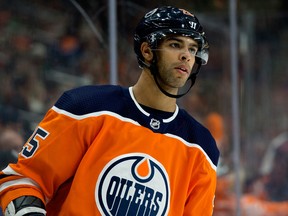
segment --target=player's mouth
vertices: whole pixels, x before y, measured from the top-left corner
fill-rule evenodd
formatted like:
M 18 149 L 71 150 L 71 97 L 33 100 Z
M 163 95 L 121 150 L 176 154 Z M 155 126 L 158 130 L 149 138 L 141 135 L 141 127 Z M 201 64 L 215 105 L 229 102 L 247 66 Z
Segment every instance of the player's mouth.
M 189 72 L 188 68 L 186 66 L 183 65 L 175 67 L 176 70 L 181 73 L 188 74 Z

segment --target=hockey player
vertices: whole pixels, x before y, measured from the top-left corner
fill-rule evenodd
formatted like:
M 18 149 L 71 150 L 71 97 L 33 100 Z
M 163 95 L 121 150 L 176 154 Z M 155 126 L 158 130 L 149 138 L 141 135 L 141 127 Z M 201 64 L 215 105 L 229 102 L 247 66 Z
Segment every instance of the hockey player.
M 101 86 L 85 86 L 65 92 L 47 113 L 21 151 L 17 164 L 11 164 L 0 173 L 0 196 L 1 206 L 6 216 L 15 215 L 78 215 L 126 215 L 130 216 L 143 215 L 170 215 L 174 216 L 185 215 L 212 215 L 214 194 L 216 185 L 216 170 L 219 154 L 216 144 L 209 131 L 176 104 L 176 99 L 187 93 L 194 83 L 201 65 L 206 64 L 208 59 L 208 44 L 203 30 L 197 18 L 192 14 L 184 10 L 168 6 L 154 9 L 145 15 L 136 28 L 134 38 L 134 48 L 142 72 L 139 79 L 134 86 L 127 88 L 109 85 Z M 187 84 L 188 88 L 182 91 Z

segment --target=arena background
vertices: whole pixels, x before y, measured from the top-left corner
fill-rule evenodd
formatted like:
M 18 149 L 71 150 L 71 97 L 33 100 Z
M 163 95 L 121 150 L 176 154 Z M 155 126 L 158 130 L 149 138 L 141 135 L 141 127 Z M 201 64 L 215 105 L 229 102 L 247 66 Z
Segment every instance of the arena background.
M 236 17 L 237 25 L 236 45 L 237 63 L 237 99 L 239 129 L 235 135 L 235 113 L 233 113 L 233 100 L 235 95 L 231 70 L 231 58 L 233 50 L 231 50 L 231 0 L 180 0 L 176 1 L 120 0 L 116 1 L 100 0 L 63 0 L 59 1 L 27 0 L 1 0 L 0 5 L 0 137 L 6 129 L 13 129 L 26 141 L 47 110 L 52 106 L 63 91 L 74 87 L 91 84 L 120 84 L 128 87 L 135 82 L 140 73 L 133 49 L 133 31 L 136 24 L 146 11 L 160 5 L 172 5 L 190 10 L 197 15 L 205 29 L 210 45 L 210 56 L 208 64 L 202 68 L 195 85 L 190 93 L 177 102 L 188 110 L 192 115 L 209 128 L 215 137 L 221 151 L 220 165 L 218 170 L 219 182 L 216 195 L 214 216 L 234 215 L 255 215 L 259 212 L 264 211 L 263 215 L 288 215 L 284 213 L 271 213 L 273 208 L 281 209 L 288 199 L 288 162 L 288 110 L 288 66 L 287 62 L 288 40 L 288 4 L 286 0 L 246 0 L 238 1 Z M 111 16 L 111 2 L 115 3 L 115 17 Z M 238 142 L 239 149 L 235 152 L 235 141 Z M 114 38 L 109 34 L 115 29 Z M 114 18 L 117 22 L 110 22 Z

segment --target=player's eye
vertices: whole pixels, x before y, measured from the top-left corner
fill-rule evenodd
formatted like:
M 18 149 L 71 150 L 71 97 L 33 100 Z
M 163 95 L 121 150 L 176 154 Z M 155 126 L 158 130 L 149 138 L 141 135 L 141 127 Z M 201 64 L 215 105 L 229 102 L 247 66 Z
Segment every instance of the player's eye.
M 189 52 L 194 55 L 196 55 L 197 51 L 197 48 L 195 47 L 191 47 L 190 49 L 189 47 Z
M 178 43 L 172 42 L 174 43 L 170 43 L 170 47 L 175 48 L 180 48 L 180 44 Z

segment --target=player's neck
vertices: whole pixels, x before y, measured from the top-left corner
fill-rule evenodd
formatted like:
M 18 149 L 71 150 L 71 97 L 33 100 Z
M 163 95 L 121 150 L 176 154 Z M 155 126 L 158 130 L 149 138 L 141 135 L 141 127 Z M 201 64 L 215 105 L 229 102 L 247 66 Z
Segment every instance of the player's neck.
M 174 112 L 176 108 L 176 100 L 175 98 L 171 98 L 163 94 L 156 85 L 152 75 L 146 72 L 142 72 L 139 79 L 135 85 L 133 87 L 133 92 L 135 99 L 136 97 L 137 102 L 146 106 L 156 109 L 170 112 Z

